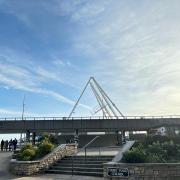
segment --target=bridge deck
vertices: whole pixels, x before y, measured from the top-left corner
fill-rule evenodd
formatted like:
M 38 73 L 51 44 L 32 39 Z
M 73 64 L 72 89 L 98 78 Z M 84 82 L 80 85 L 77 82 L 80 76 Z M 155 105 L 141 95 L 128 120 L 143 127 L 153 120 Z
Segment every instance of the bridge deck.
M 131 131 L 143 131 L 148 130 L 152 128 L 155 128 L 165 126 L 180 126 L 180 116 L 178 117 L 156 117 L 152 116 L 151 118 L 149 117 L 139 117 L 135 117 L 117 118 L 114 117 L 110 119 L 96 118 L 74 118 L 68 119 L 64 117 L 53 117 L 55 118 L 49 117 L 40 117 L 24 118 L 26 119 L 22 120 L 19 118 L 7 118 L 1 119 L 0 124 L 0 133 L 18 133 L 25 132 L 28 130 L 31 132 L 73 132 L 77 129 L 81 132 L 113 132 L 117 130 L 122 131 L 120 130 Z

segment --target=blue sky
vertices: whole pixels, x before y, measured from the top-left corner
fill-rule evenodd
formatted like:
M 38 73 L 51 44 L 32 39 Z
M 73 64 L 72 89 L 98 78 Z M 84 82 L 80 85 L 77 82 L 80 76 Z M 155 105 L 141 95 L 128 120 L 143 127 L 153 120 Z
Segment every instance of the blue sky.
M 29 1 L 19 0 L 0 0 L 0 113 L 0 117 L 21 116 L 22 108 L 22 99 L 25 94 L 25 116 L 68 116 L 72 107 L 89 77 L 94 76 L 111 98 L 125 115 L 136 115 L 179 114 L 180 106 L 180 12 L 180 0 L 175 0 L 171 1 L 167 0 L 139 0 L 135 1 L 131 0 L 90 0 L 50 0 Z M 75 115 L 90 115 L 90 109 L 98 106 L 89 89 L 85 95 Z

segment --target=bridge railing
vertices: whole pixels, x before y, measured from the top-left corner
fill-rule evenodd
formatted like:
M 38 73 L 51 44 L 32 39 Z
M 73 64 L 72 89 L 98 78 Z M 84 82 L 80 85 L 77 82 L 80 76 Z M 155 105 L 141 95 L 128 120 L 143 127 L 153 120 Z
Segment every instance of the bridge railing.
M 89 120 L 106 119 L 167 119 L 167 118 L 169 119 L 180 118 L 180 115 L 164 115 L 160 116 L 123 116 L 125 117 L 120 116 L 116 117 L 118 116 L 105 117 L 99 116 L 81 117 L 73 117 L 67 118 L 69 117 L 24 117 L 23 120 L 25 121 L 32 120 L 30 121 L 35 120 L 33 121 L 40 120 L 68 120 L 66 121 L 71 120 Z M 5 118 L 0 118 L 0 121 L 21 121 L 22 119 L 22 117 L 9 117 Z

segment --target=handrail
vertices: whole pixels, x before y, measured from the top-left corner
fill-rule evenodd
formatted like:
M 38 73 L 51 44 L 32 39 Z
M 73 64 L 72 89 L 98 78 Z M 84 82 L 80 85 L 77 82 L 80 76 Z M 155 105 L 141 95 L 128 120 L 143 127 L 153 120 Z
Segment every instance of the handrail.
M 83 150 L 85 150 L 85 159 L 86 161 L 87 151 L 87 147 L 99 138 L 101 137 L 99 136 L 97 136 L 90 141 L 84 146 L 83 145 L 83 149 L 82 147 L 78 152 L 77 150 L 76 154 L 72 155 L 72 176 L 74 173 L 74 156 L 75 156 L 80 152 Z M 99 156 L 100 154 L 100 146 L 99 148 Z
M 89 120 L 106 119 L 146 119 L 144 120 L 153 119 L 168 119 L 166 118 L 174 119 L 178 118 L 179 120 L 180 116 L 180 115 L 165 115 L 149 116 L 151 115 L 147 116 L 142 115 L 140 116 L 123 116 L 125 117 L 119 116 L 112 116 L 108 117 L 96 116 L 78 117 L 72 117 L 68 119 L 67 117 L 24 117 L 24 119 L 22 120 L 22 117 L 8 117 L 4 118 L 0 117 L 0 121 L 17 121 L 15 122 L 20 121 L 32 121 L 43 120 L 41 121 L 51 120 L 55 121 L 62 120 Z
M 101 137 L 99 136 L 97 136 L 90 141 L 90 142 L 85 145 L 83 149 L 85 150 L 85 158 L 86 160 L 87 152 L 87 147 L 99 138 Z M 100 151 L 99 150 L 99 152 L 100 152 Z M 100 156 L 100 153 L 99 154 Z
M 85 145 L 78 151 L 77 151 L 75 155 L 84 150 L 97 139 L 101 137 L 99 136 L 97 136 L 95 137 Z
M 91 144 L 97 139 L 101 137 L 99 136 L 97 136 L 94 138 L 83 147 L 82 149 L 85 149 L 86 148 Z

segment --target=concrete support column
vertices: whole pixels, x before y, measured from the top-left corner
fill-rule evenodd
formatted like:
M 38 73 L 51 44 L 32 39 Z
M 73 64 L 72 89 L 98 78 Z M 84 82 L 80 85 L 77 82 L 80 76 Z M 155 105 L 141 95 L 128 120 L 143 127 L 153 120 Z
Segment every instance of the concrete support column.
M 35 145 L 36 139 L 35 141 L 36 137 L 36 133 L 34 131 L 32 134 L 32 144 Z
M 125 143 L 126 143 L 125 135 L 125 131 L 123 131 L 125 130 L 121 131 L 121 138 L 122 144 Z
M 119 131 L 118 130 L 115 132 L 116 136 L 116 145 L 121 145 L 122 144 L 119 136 Z
M 79 140 L 79 131 L 80 130 L 76 129 L 74 135 L 74 142 L 78 144 Z
M 26 142 L 30 142 L 30 131 L 28 129 L 26 132 Z

